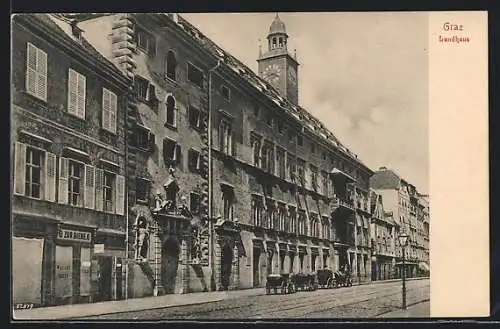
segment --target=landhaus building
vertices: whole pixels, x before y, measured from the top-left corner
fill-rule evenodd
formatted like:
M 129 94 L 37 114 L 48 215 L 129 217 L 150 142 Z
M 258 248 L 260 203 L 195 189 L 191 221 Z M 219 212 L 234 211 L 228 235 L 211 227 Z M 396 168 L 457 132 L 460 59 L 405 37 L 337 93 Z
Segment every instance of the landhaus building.
M 371 171 L 318 120 L 298 104 L 298 60 L 287 49 L 288 35 L 284 24 L 277 15 L 269 29 L 267 50 L 259 54 L 257 74 L 221 48 L 178 14 L 116 14 L 111 15 L 80 15 L 78 26 L 85 31 L 91 42 L 103 55 L 121 67 L 124 73 L 134 78 L 136 100 L 128 114 L 129 138 L 138 144 L 127 147 L 128 207 L 130 214 L 130 258 L 135 259 L 130 268 L 130 297 L 167 293 L 264 287 L 267 274 L 282 272 L 311 272 L 326 266 L 335 269 L 348 263 L 359 278 L 370 279 L 370 255 L 368 191 Z M 356 216 L 359 209 L 367 214 Z
M 12 90 L 11 116 L 12 178 L 12 294 L 14 303 L 27 303 L 44 306 L 120 299 L 124 297 L 125 281 L 123 262 L 125 258 L 126 225 L 125 206 L 125 118 L 128 88 L 131 82 L 116 67 L 97 52 L 86 40 L 81 30 L 62 16 L 42 14 L 17 14 L 12 18 Z

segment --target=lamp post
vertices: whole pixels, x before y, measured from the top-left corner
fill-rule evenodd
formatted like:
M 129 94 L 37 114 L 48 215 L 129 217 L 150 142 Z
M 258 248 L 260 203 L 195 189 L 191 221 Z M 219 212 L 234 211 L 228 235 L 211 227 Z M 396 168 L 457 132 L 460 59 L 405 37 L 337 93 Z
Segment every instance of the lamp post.
M 402 232 L 399 236 L 399 241 L 402 248 L 402 309 L 407 309 L 406 300 L 406 283 L 405 262 L 405 247 L 408 239 L 408 235 L 406 233 Z

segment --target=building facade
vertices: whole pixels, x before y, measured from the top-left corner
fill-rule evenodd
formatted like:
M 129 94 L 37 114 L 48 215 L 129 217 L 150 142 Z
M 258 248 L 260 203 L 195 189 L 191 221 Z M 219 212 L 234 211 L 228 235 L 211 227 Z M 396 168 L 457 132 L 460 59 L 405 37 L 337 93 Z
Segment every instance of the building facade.
M 408 241 L 405 249 L 406 277 L 413 277 L 428 274 L 429 270 L 429 265 L 424 256 L 428 254 L 428 247 L 425 243 L 428 239 L 428 231 L 424 234 L 424 212 L 419 210 L 419 200 L 422 198 L 414 185 L 410 184 L 399 176 L 392 170 L 382 166 L 370 179 L 370 184 L 373 189 L 383 197 L 385 210 L 393 213 L 394 219 L 396 226 L 396 237 L 403 233 L 408 234 Z M 396 251 L 397 265 L 401 264 L 402 256 L 402 248 L 399 244 L 399 240 L 396 238 Z M 401 276 L 400 272 L 401 266 L 396 269 L 396 276 Z M 428 215 L 428 207 L 424 207 Z
M 145 145 L 141 147 L 130 145 L 127 150 L 128 210 L 132 219 L 130 241 L 131 259 L 137 259 L 130 268 L 131 296 L 258 287 L 264 286 L 268 274 L 282 272 L 311 272 L 326 266 L 336 269 L 348 263 L 359 280 L 369 280 L 371 276 L 368 193 L 370 170 L 326 128 L 298 104 L 298 60 L 288 52 L 286 27 L 278 17 L 272 22 L 268 37 L 268 49 L 258 57 L 258 75 L 219 47 L 178 14 L 121 14 L 84 17 L 78 23 L 98 50 L 134 79 L 136 98 L 128 115 L 129 138 Z
M 127 108 L 127 92 L 131 82 L 113 65 L 102 56 L 90 45 L 76 26 L 62 16 L 41 14 L 15 15 L 12 20 L 12 103 L 11 120 L 12 160 L 12 270 L 14 303 L 33 303 L 44 306 L 120 299 L 124 297 L 125 284 L 124 267 L 127 221 L 125 209 L 125 116 Z
M 371 229 L 372 251 L 372 255 L 371 259 L 372 263 L 372 281 L 385 280 L 394 278 L 396 274 L 395 268 L 396 260 L 396 252 L 395 254 L 397 236 L 396 234 L 399 230 L 393 218 L 393 213 L 384 211 L 384 205 L 382 196 L 371 189 L 372 211 Z

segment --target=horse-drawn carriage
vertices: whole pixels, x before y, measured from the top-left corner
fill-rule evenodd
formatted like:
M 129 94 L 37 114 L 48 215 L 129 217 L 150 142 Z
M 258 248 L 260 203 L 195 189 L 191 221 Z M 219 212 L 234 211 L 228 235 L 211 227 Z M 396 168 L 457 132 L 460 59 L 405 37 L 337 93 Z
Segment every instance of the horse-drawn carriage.
M 287 294 L 295 292 L 295 287 L 293 283 L 289 274 L 271 274 L 267 276 L 266 287 L 266 295 L 270 295 L 272 290 L 276 295 L 279 289 L 281 294 Z
M 291 276 L 291 280 L 294 286 L 297 291 L 300 289 L 302 291 L 313 291 L 317 289 L 318 287 L 317 278 L 315 273 L 304 273 L 301 272 L 294 274 Z
M 344 265 L 340 270 L 334 273 L 335 277 L 335 282 L 337 287 L 348 287 L 352 286 L 352 282 L 351 273 L 350 269 L 348 265 Z
M 337 284 L 336 281 L 336 277 L 333 271 L 329 269 L 325 268 L 326 269 L 320 269 L 317 271 L 317 275 L 318 287 L 321 288 L 335 288 Z

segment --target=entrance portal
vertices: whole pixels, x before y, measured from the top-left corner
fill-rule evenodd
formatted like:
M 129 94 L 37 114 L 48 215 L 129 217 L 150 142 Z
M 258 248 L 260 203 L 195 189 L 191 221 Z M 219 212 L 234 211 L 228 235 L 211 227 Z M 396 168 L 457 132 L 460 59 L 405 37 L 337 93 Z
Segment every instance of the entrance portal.
M 221 290 L 228 290 L 230 281 L 232 264 L 233 257 L 233 253 L 232 250 L 229 245 L 225 245 L 222 249 L 221 260 Z
M 165 291 L 168 294 L 175 293 L 175 289 L 179 260 L 180 249 L 177 243 L 174 239 L 168 239 L 163 246 L 162 251 L 162 280 Z
M 254 248 L 253 251 L 253 287 L 259 287 L 260 281 L 260 265 L 261 249 L 259 248 Z

